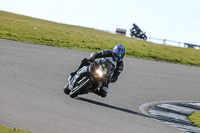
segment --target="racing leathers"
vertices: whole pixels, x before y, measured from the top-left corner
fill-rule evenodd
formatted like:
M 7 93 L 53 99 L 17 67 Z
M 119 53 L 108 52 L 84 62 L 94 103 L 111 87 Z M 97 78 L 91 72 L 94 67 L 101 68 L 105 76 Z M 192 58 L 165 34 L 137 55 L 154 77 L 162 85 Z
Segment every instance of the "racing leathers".
M 102 58 L 106 58 L 110 60 L 113 64 L 114 66 L 115 64 L 115 69 L 113 74 L 111 78 L 110 77 L 109 81 L 103 83 L 103 85 L 98 89 L 94 90 L 94 93 L 102 97 L 106 97 L 107 95 L 108 89 L 108 85 L 109 83 L 113 83 L 117 81 L 118 77 L 123 70 L 124 66 L 124 65 L 122 60 L 118 61 L 115 61 L 114 57 L 113 59 L 113 51 L 109 50 L 104 50 L 102 51 L 97 53 L 93 53 L 90 57 L 89 59 L 85 58 L 84 57 L 81 61 L 81 63 L 77 70 L 78 70 L 84 66 L 86 66 L 90 64 L 90 62 L 94 62 L 96 60 L 94 59 Z

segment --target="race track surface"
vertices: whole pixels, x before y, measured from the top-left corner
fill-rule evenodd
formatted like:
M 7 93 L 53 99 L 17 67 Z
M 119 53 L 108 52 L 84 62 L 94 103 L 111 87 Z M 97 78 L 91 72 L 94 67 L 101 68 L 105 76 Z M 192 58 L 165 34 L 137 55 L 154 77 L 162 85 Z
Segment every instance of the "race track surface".
M 184 132 L 145 115 L 139 109 L 140 105 L 147 103 L 161 101 L 200 101 L 200 68 L 196 67 L 158 62 L 125 57 L 124 61 L 125 67 L 118 80 L 115 84 L 110 84 L 107 98 L 102 98 L 94 94 L 82 95 L 75 99 L 70 98 L 63 93 L 63 87 L 66 83 L 69 73 L 75 69 L 79 65 L 80 61 L 83 57 L 89 57 L 90 52 L 80 51 L 33 44 L 17 42 L 15 41 L 0 40 L 0 125 L 28 130 L 34 133 L 94 133 L 180 133 Z

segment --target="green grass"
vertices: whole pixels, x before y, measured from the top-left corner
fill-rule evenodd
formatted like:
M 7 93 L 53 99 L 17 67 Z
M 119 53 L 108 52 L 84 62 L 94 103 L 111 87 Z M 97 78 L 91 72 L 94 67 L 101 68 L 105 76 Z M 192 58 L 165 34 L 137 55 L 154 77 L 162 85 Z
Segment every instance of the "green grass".
M 25 131 L 13 128 L 8 128 L 0 125 L 0 133 L 32 133 L 28 131 Z
M 190 121 L 192 121 L 196 126 L 200 127 L 200 111 L 197 111 L 193 113 L 188 117 Z
M 120 43 L 125 45 L 127 53 L 126 56 L 151 60 L 161 61 L 182 64 L 196 66 L 200 66 L 200 50 L 175 47 L 167 46 L 163 46 L 150 43 L 145 41 L 127 37 L 119 35 L 112 34 L 105 32 L 83 27 L 69 25 L 65 24 L 61 24 L 53 22 L 42 20 L 20 15 L 15 14 L 2 11 L 0 11 L 0 39 L 6 39 L 25 42 L 33 43 L 52 46 L 56 47 L 60 47 L 80 50 L 95 51 L 99 51 L 105 49 L 112 49 L 116 44 Z

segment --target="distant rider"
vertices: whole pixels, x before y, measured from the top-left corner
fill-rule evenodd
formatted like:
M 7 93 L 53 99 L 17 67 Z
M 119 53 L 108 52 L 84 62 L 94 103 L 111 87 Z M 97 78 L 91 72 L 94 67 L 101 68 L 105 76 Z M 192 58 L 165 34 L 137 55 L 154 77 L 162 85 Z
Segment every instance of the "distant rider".
M 138 34 L 142 31 L 141 30 L 134 22 L 133 27 L 134 28 L 131 28 L 136 30 L 136 34 Z
M 108 92 L 108 85 L 109 83 L 113 83 L 117 81 L 118 77 L 123 70 L 124 66 L 122 58 L 123 59 L 124 57 L 126 52 L 125 47 L 121 44 L 117 44 L 113 49 L 113 51 L 107 49 L 100 52 L 91 54 L 90 58 L 89 59 L 85 58 L 82 59 L 81 62 L 80 66 L 78 68 L 75 72 L 70 73 L 71 76 L 74 76 L 78 70 L 84 66 L 86 66 L 90 64 L 90 62 L 94 62 L 96 60 L 94 59 L 102 58 L 106 58 L 110 60 L 115 66 L 115 68 L 114 72 L 112 76 L 109 80 L 109 81 L 103 83 L 103 85 L 98 89 L 94 91 L 94 93 L 102 97 L 106 97 L 106 96 Z

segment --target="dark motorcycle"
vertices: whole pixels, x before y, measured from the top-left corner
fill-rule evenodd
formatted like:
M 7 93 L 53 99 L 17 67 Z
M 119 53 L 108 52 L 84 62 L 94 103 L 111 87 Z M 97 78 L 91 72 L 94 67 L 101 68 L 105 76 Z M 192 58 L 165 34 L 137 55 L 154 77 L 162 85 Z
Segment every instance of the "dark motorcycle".
M 64 90 L 65 94 L 69 95 L 71 98 L 75 98 L 77 96 L 81 94 L 87 94 L 90 92 L 92 92 L 102 86 L 103 83 L 108 81 L 108 79 L 112 76 L 115 66 L 109 59 L 103 58 L 90 64 L 89 66 L 85 66 L 80 69 L 73 77 L 69 76 L 68 81 L 69 82 L 65 85 Z
M 135 37 L 145 40 L 147 40 L 147 36 L 146 35 L 145 36 L 146 32 L 144 32 L 135 28 L 133 28 L 130 30 L 131 34 L 130 33 L 131 37 Z

